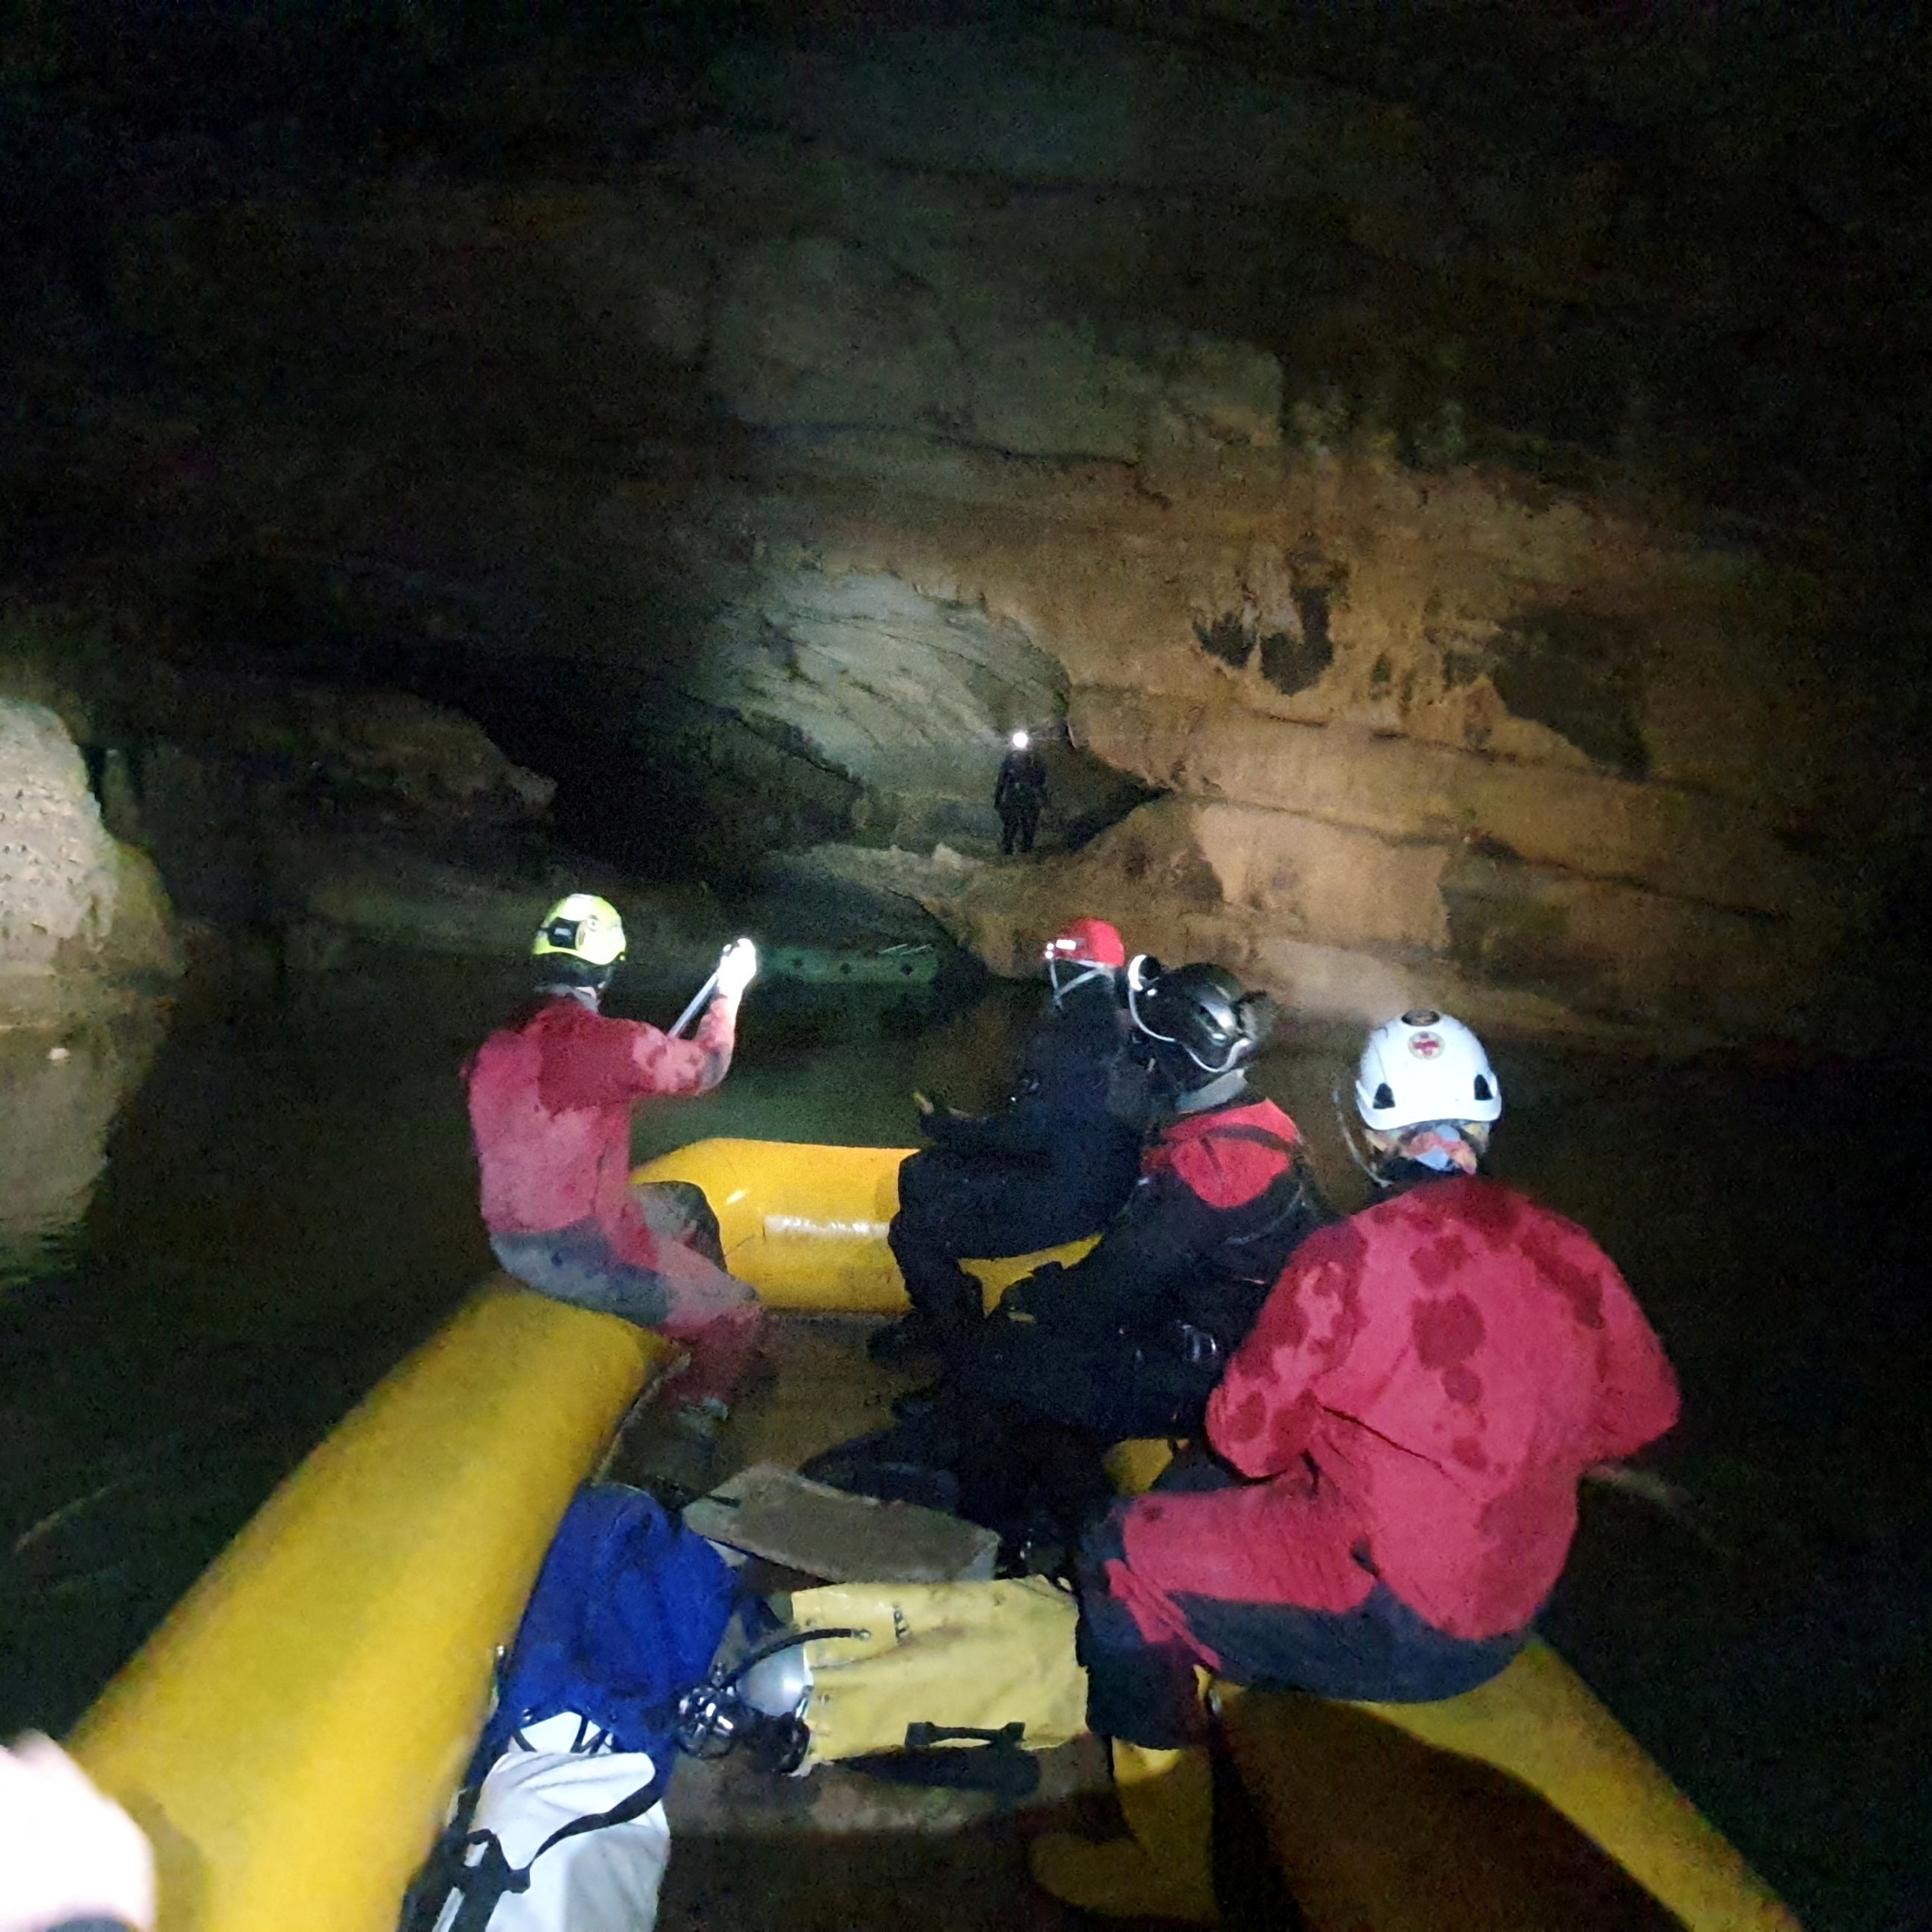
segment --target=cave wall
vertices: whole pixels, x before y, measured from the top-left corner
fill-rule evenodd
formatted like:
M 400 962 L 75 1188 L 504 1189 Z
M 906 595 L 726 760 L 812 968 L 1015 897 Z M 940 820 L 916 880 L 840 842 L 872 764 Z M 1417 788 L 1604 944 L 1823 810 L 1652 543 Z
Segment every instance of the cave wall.
M 1431 996 L 1509 1024 L 1610 1021 L 1732 1036 L 1810 1026 L 1848 915 L 1836 880 L 1803 846 L 1836 802 L 1835 692 L 1811 656 L 1802 601 L 1751 559 L 1686 551 L 1651 529 L 1559 496 L 1521 501 L 1489 479 L 1428 480 L 1364 456 L 1317 460 L 1285 449 L 1259 475 L 1151 503 L 1130 480 L 1090 477 L 1080 522 L 1067 517 L 1064 479 L 1033 503 L 998 469 L 974 501 L 959 484 L 936 502 L 897 496 L 891 516 L 809 506 L 826 567 L 898 574 L 984 605 L 1047 641 L 1070 672 L 1069 729 L 1098 757 L 1166 793 L 1073 858 L 913 880 L 912 888 L 1002 971 L 1024 972 L 1060 910 L 1078 900 L 1164 957 L 1213 956 L 1317 1013 L 1358 1015 Z M 1526 662 L 1562 704 L 1513 707 L 1498 689 Z M 782 527 L 799 516 L 797 479 L 774 479 L 766 512 Z M 1317 572 L 1332 588 L 1311 626 L 1304 584 Z
M 1412 993 L 1550 1026 L 1831 1036 L 1858 1001 L 1841 968 L 1868 918 L 1876 777 L 1909 734 L 1826 547 L 1719 502 L 1700 425 L 1684 413 L 1721 329 L 1750 330 L 1777 300 L 1763 279 L 1790 225 L 1706 236 L 1692 249 L 1654 141 L 1507 125 L 1218 49 L 1063 20 L 743 40 L 597 167 L 365 169 L 325 196 L 308 189 L 195 200 L 114 230 L 106 283 L 148 372 L 86 434 L 47 377 L 8 462 L 93 507 L 43 538 L 44 570 L 69 595 L 131 604 L 176 645 L 403 665 L 553 773 L 513 734 L 548 704 L 556 740 L 579 733 L 612 811 L 681 830 L 680 860 L 730 869 L 781 845 L 826 841 L 952 848 L 965 865 L 906 875 L 915 891 L 1000 970 L 1020 970 L 1077 896 L 1151 950 L 1210 953 L 1317 1011 L 1365 1013 Z M 1157 792 L 1078 852 L 1021 869 L 979 865 L 1002 737 L 1016 723 L 1057 739 L 1066 823 L 1085 837 Z M 1752 156 L 1711 179 L 1733 216 Z
M 58 713 L 43 703 L 5 694 L 5 667 L 0 663 L 0 1031 L 56 1031 L 91 1017 L 113 1015 L 163 989 L 180 969 L 170 906 L 148 856 L 106 830 L 79 751 Z M 70 1070 L 44 1076 L 65 1093 L 74 1082 Z M 55 1066 L 70 1057 L 60 1047 Z

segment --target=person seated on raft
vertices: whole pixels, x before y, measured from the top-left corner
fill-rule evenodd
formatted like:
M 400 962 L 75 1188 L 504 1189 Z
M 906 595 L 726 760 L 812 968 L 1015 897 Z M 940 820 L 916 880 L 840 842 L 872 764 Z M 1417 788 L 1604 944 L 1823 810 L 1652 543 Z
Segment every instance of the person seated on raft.
M 1118 1505 L 1088 1535 L 1078 1567 L 1092 1727 L 1115 1741 L 1116 1785 L 1134 1836 L 1099 1845 L 1061 1836 L 1035 1841 L 1034 1875 L 1055 1896 L 1093 1911 L 1212 1919 L 1205 1753 L 1176 1753 L 1202 1737 L 1197 1672 L 1338 1699 L 1425 1702 L 1457 1696 L 1498 1674 L 1523 1646 L 1562 1568 L 1576 1527 L 1578 1481 L 1662 1436 L 1678 1418 L 1679 1393 L 1663 1349 L 1615 1265 L 1584 1230 L 1479 1172 L 1503 1094 L 1480 1041 L 1450 1016 L 1415 1010 L 1368 1034 L 1355 1088 L 1377 1198 L 1296 1250 L 1207 1406 L 1208 1455 L 1180 1457 L 1149 1494 Z
M 681 1183 L 631 1184 L 631 1126 L 633 1105 L 647 1096 L 694 1096 L 715 1088 L 730 1067 L 740 999 L 756 970 L 756 948 L 743 938 L 723 949 L 710 1000 L 693 1039 L 600 1013 L 600 1000 L 626 950 L 621 917 L 605 899 L 573 893 L 548 912 L 532 946 L 539 978 L 535 997 L 486 1039 L 465 1068 L 474 1140 L 481 1173 L 481 1211 L 498 1263 L 512 1275 L 543 1294 L 618 1316 L 684 1343 L 693 1358 L 678 1387 L 684 1405 L 723 1412 L 754 1348 L 762 1312 L 754 1289 L 724 1271 L 717 1223 L 700 1190 Z
M 1195 1434 L 1228 1355 L 1241 1343 L 1288 1255 L 1331 1215 L 1313 1180 L 1296 1125 L 1279 1107 L 1248 1092 L 1247 1065 L 1274 1023 L 1275 1005 L 1213 964 L 1192 963 L 1169 971 L 1141 957 L 1127 969 L 1130 1023 L 1153 1079 L 1156 1130 L 1127 1204 L 1090 1253 L 1071 1269 L 1052 1263 L 1012 1285 L 956 1368 L 954 1404 L 971 1422 L 958 1431 L 962 1509 L 979 1521 L 1007 1529 L 1041 1502 L 1062 1525 L 1106 1493 L 1095 1481 L 1101 1450 L 1122 1438 Z
M 1119 931 L 1103 920 L 1073 920 L 1043 949 L 1050 997 L 1039 1025 L 1026 1045 L 1016 1091 L 1004 1111 L 980 1118 L 960 1114 L 920 1097 L 922 1130 L 935 1145 L 909 1157 L 898 1171 L 898 1206 L 886 1237 L 913 1305 L 907 1317 L 875 1332 L 868 1347 L 875 1360 L 895 1364 L 932 1353 L 955 1353 L 969 1343 L 982 1319 L 982 1286 L 958 1265 L 962 1258 L 1031 1252 L 1098 1232 L 1109 1222 L 1131 1192 L 1139 1171 L 1140 1123 L 1109 1111 L 1110 1088 L 1130 1031 L 1117 987 L 1126 956 Z

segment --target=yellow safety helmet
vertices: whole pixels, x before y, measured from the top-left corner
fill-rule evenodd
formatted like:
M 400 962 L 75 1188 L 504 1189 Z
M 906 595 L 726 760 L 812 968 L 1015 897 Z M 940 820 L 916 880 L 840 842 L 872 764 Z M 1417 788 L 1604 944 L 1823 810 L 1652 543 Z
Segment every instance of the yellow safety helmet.
M 626 943 L 621 919 L 615 906 L 603 898 L 586 893 L 573 893 L 557 902 L 546 915 L 530 949 L 534 957 L 564 956 L 597 968 L 612 965 L 624 956 Z

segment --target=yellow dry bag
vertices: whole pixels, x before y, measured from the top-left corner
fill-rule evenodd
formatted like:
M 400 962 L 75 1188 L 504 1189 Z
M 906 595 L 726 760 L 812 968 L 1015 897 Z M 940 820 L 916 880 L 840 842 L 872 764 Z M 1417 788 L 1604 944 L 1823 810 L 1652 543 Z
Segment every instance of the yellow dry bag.
M 1043 1579 L 1028 1578 L 938 1584 L 839 1584 L 796 1592 L 790 1602 L 792 1627 L 863 1629 L 865 1637 L 815 1639 L 806 1647 L 813 1686 L 805 1716 L 812 1735 L 807 1763 L 953 1741 L 929 1732 L 1006 1733 L 1025 1751 L 1050 1749 L 1085 1732 L 1086 1678 L 1075 1657 L 1076 1606 L 1073 1597 Z

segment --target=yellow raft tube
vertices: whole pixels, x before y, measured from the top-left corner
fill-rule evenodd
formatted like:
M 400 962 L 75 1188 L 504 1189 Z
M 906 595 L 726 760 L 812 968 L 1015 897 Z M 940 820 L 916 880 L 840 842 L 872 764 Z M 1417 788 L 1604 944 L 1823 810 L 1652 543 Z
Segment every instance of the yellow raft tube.
M 510 1639 L 552 1532 L 576 1486 L 598 1468 L 625 1414 L 668 1358 L 664 1343 L 618 1321 L 547 1301 L 498 1277 L 484 1285 L 440 1333 L 397 1368 L 278 1490 L 105 1692 L 71 1740 L 83 1763 L 145 1826 L 158 1851 L 163 1932 L 388 1932 L 482 1722 L 496 1649 Z M 1338 1706 L 1268 1694 L 1231 1699 L 1235 1757 L 1264 1815 L 1278 1862 L 1317 1932 L 1580 1932 L 1589 1926 L 1685 1925 L 1695 1932 L 1796 1932 L 1791 1916 L 1553 1653 L 1538 1644 L 1493 1683 L 1462 1698 L 1425 1706 Z M 905 1300 L 884 1239 L 903 1151 L 718 1140 L 697 1143 L 642 1170 L 639 1177 L 698 1182 L 717 1210 L 730 1265 L 776 1309 L 893 1312 Z M 978 1265 L 991 1297 L 1032 1265 L 1025 1258 Z

